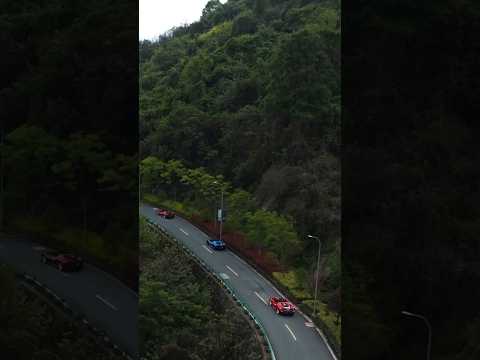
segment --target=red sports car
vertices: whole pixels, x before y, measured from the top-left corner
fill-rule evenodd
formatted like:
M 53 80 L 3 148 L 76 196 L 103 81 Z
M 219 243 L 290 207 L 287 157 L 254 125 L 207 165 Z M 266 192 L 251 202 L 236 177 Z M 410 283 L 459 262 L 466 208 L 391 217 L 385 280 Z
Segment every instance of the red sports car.
M 41 254 L 41 259 L 43 263 L 53 265 L 61 271 L 76 271 L 80 270 L 83 266 L 83 258 L 70 254 L 64 254 L 53 251 L 49 251 Z
M 277 314 L 281 314 L 292 315 L 295 313 L 296 307 L 286 299 L 278 297 L 271 297 L 269 301 L 270 306 L 274 309 Z
M 160 209 L 156 208 L 154 209 L 156 213 L 156 214 L 167 219 L 171 219 L 175 217 L 175 213 L 169 210 L 164 209 Z

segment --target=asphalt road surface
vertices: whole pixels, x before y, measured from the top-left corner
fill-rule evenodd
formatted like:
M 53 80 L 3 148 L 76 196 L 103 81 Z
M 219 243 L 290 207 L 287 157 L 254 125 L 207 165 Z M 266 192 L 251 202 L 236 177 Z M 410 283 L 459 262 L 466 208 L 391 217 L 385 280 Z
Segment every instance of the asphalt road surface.
M 60 297 L 64 299 L 72 309 L 84 315 L 91 324 L 102 330 L 124 351 L 134 358 L 137 358 L 138 348 L 138 297 L 136 293 L 117 279 L 99 269 L 87 264 L 78 272 L 61 272 L 51 265 L 41 263 L 41 252 L 45 249 L 41 246 L 24 240 L 13 239 L 0 235 L 0 261 L 10 265 L 19 272 L 24 272 L 34 277 L 49 288 Z
M 249 265 L 230 251 L 215 251 L 206 246 L 207 235 L 187 221 L 179 217 L 172 219 L 164 219 L 154 213 L 153 207 L 145 204 L 140 204 L 140 214 L 160 225 L 174 237 L 182 242 L 204 261 L 232 287 L 241 301 L 247 304 L 264 327 L 274 350 L 276 360 L 333 360 L 334 356 L 320 335 L 314 328 L 308 326 L 308 322 L 301 314 L 297 313 L 293 316 L 286 316 L 278 315 L 267 305 L 269 297 L 281 295 L 275 287 L 258 273 Z

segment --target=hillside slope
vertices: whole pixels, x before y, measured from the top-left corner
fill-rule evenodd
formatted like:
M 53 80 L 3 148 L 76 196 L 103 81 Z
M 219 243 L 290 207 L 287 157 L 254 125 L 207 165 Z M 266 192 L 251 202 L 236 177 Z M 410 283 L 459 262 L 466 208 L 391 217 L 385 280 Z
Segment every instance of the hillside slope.
M 156 42 L 140 41 L 140 150 L 142 159 L 152 156 L 165 160 L 177 159 L 190 168 L 202 167 L 212 175 L 222 175 L 237 188 L 244 189 L 254 194 L 257 207 L 278 212 L 291 217 L 303 243 L 303 251 L 296 261 L 311 278 L 315 266 L 317 242 L 308 238 L 305 234 L 317 234 L 322 240 L 322 252 L 331 264 L 339 264 L 340 222 L 340 171 L 339 160 L 340 106 L 340 20 L 339 1 L 256 0 L 231 0 L 223 4 L 212 0 L 207 4 L 199 21 L 187 26 L 176 28 L 159 38 Z M 339 266 L 332 266 L 324 275 L 336 280 L 327 282 L 331 293 L 339 288 Z

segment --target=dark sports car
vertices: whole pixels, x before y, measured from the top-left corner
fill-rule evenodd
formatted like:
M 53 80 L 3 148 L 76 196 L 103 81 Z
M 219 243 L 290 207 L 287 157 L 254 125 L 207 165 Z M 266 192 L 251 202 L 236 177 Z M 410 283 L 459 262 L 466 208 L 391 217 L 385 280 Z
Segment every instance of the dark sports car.
M 160 209 L 156 208 L 153 210 L 157 213 L 156 214 L 167 219 L 171 219 L 175 217 L 175 213 L 172 211 L 164 209 Z
M 217 239 L 210 239 L 206 241 L 208 246 L 215 250 L 225 250 L 226 246 L 225 242 L 221 240 Z
M 55 266 L 58 270 L 63 271 L 79 271 L 83 266 L 83 260 L 81 257 L 70 254 L 65 254 L 54 251 L 49 251 L 41 254 L 41 259 L 44 264 L 49 264 Z

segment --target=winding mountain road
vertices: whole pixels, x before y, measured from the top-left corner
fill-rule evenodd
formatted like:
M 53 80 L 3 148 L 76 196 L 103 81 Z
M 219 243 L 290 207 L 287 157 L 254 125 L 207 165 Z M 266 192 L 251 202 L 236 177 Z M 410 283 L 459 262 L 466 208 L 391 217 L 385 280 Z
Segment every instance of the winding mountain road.
M 277 315 L 267 304 L 270 296 L 282 295 L 274 286 L 244 261 L 230 251 L 215 251 L 206 246 L 207 235 L 187 221 L 178 216 L 173 219 L 164 219 L 155 214 L 152 205 L 140 204 L 140 214 L 163 227 L 167 232 L 180 241 L 205 262 L 232 287 L 241 301 L 246 303 L 263 325 L 272 344 L 276 360 L 336 360 L 332 351 L 320 335 L 302 315 L 298 313 L 291 317 Z
M 95 267 L 88 264 L 79 272 L 61 272 L 52 266 L 43 264 L 41 260 L 41 253 L 45 248 L 37 244 L 22 239 L 14 238 L 4 235 L 0 235 L 0 261 L 12 266 L 17 272 L 24 272 L 37 279 L 65 301 L 76 312 L 84 315 L 92 325 L 105 332 L 119 348 L 129 354 L 134 359 L 138 359 L 138 297 L 136 293 L 114 277 Z

